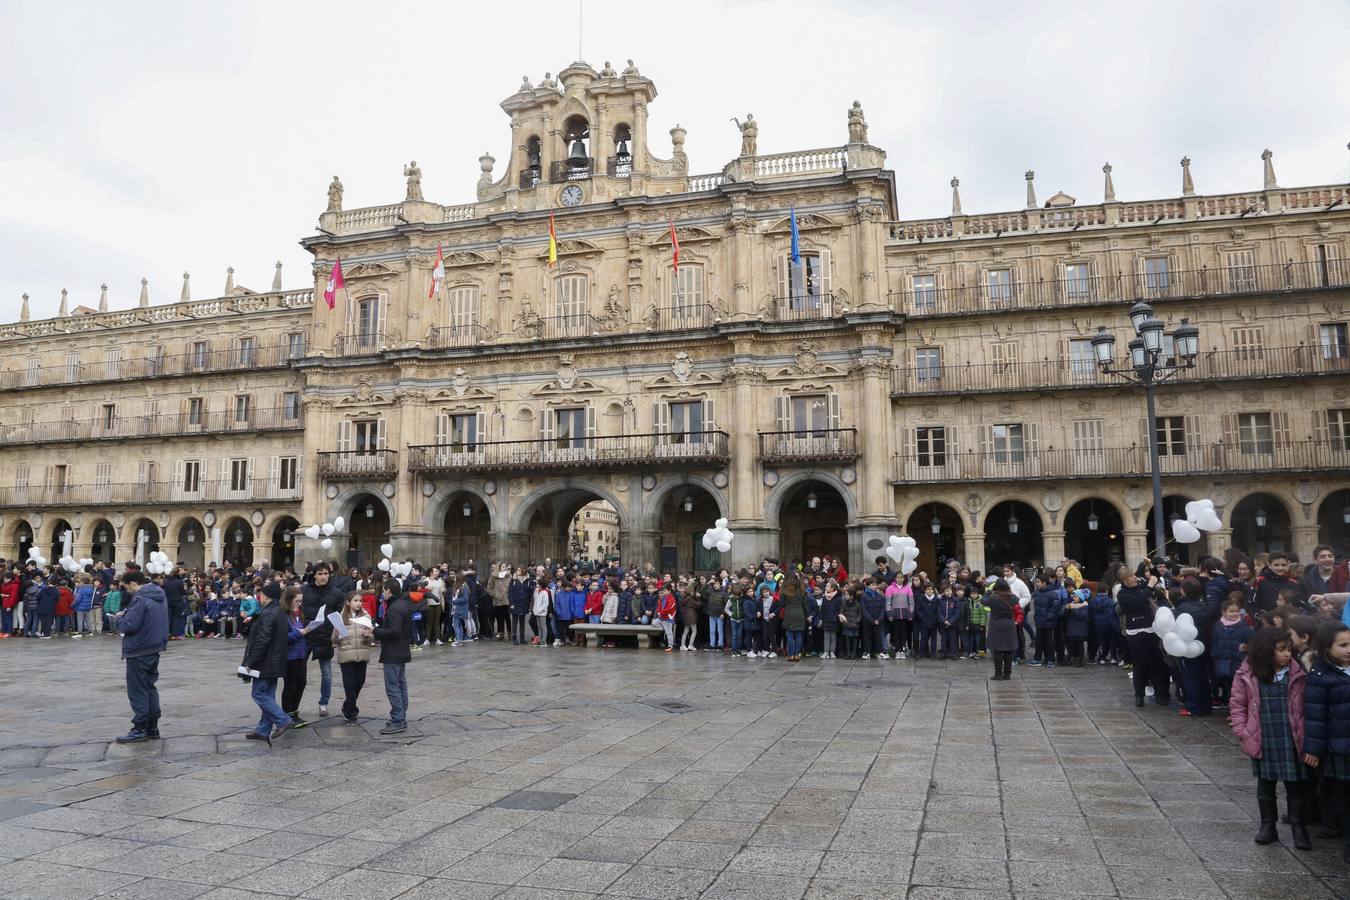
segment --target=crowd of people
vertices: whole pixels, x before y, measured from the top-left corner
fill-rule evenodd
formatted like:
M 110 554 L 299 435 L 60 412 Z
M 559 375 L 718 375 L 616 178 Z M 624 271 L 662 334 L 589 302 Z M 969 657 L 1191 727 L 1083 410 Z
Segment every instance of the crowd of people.
M 768 557 L 753 569 L 679 575 L 615 563 L 587 569 L 570 564 L 432 566 L 399 578 L 320 562 L 300 571 L 220 565 L 151 576 L 131 562 L 121 572 L 101 562 L 71 574 L 34 565 L 7 566 L 0 585 L 3 636 L 42 639 L 120 635 L 133 714 L 132 730 L 117 740 L 128 743 L 158 739 L 158 654 L 173 640 L 234 639 L 246 642 L 239 674 L 249 684 L 261 718 L 247 738 L 270 743 L 309 722 L 300 714 L 311 660 L 319 662 L 318 716 L 329 716 L 335 658 L 344 692 L 340 710 L 346 724 L 357 724 L 368 664 L 378 658 L 391 711 L 381 734 L 406 731 L 409 696 L 406 665 L 425 647 L 493 640 L 538 649 L 636 643 L 638 634 L 655 634 L 666 653 L 706 651 L 773 660 L 993 660 L 993 681 L 1009 680 L 1012 667 L 1118 666 L 1130 672 L 1136 706 L 1151 700 L 1190 719 L 1226 711 L 1242 749 L 1253 758 L 1262 822 L 1258 842 L 1275 840 L 1275 784 L 1284 781 L 1295 847 L 1309 846 L 1308 822 L 1321 819 L 1325 836 L 1342 837 L 1350 812 L 1350 566 L 1322 545 L 1306 570 L 1284 552 L 1247 557 L 1235 550 L 1188 566 L 1160 557 L 1132 568 L 1116 561 L 1091 582 L 1073 560 L 1026 570 L 1011 562 L 985 574 L 951 561 L 937 573 L 898 574 L 884 555 L 867 574 L 851 575 L 832 557 L 787 564 Z M 1158 608 L 1190 614 L 1205 649 L 1198 658 L 1170 657 L 1152 626 Z

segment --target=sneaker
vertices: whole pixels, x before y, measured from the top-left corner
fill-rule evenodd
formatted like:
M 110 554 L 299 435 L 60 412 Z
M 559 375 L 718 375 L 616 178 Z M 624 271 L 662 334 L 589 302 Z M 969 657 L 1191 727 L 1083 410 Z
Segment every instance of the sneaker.
M 776 652 L 772 652 L 772 651 L 767 654 L 768 658 L 772 659 L 776 659 L 778 657 L 777 656 Z
M 562 647 L 563 643 L 561 640 L 555 639 L 553 643 L 553 646 L 558 648 Z
M 444 642 L 439 639 L 438 639 L 434 641 L 434 644 L 438 646 L 443 645 Z
M 1053 661 L 1046 663 L 1046 668 L 1055 668 L 1057 664 Z
M 71 635 L 72 639 L 80 639 L 84 636 L 80 634 L 75 634 Z
M 1155 689 L 1151 686 L 1146 686 L 1145 691 L 1145 697 L 1150 698 L 1155 696 Z
M 876 659 L 880 661 L 884 661 L 888 659 L 887 655 L 884 653 L 876 655 Z
M 358 724 L 358 720 L 355 718 L 348 718 L 344 717 L 344 724 L 349 726 L 353 726 Z
M 1178 709 L 1178 715 L 1182 717 L 1188 718 L 1192 716 L 1192 714 L 1187 708 L 1181 707 L 1183 708 Z
M 117 743 L 124 744 L 146 742 L 149 738 L 147 732 L 134 728 L 125 735 L 119 736 L 115 739 Z
M 863 653 L 861 657 L 861 659 L 867 660 L 871 658 L 870 654 L 868 653 Z
M 536 636 L 531 639 L 530 644 L 533 646 L 538 646 L 540 643 L 540 639 Z
M 280 737 L 296 726 L 295 722 L 291 722 L 273 729 L 271 736 L 274 740 Z
M 407 727 L 406 723 L 391 723 L 380 729 L 379 733 L 382 735 L 389 735 L 401 733 L 406 731 Z
M 663 652 L 667 653 L 671 653 L 673 652 L 673 648 L 669 647 L 665 647 Z
M 260 734 L 255 731 L 250 731 L 245 734 L 245 738 L 249 740 L 264 741 L 271 747 L 271 734 Z
M 1042 664 L 1041 660 L 1035 659 L 1028 662 L 1027 665 L 1030 667 L 1040 667 Z
M 291 714 L 292 723 L 291 727 L 298 729 L 305 727 L 309 724 L 309 721 L 305 720 L 297 714 Z
M 897 655 L 897 658 L 901 660 L 906 660 L 907 656 L 904 651 L 900 651 Z
M 328 706 L 323 704 L 319 705 L 319 712 L 321 717 L 326 717 L 329 715 Z

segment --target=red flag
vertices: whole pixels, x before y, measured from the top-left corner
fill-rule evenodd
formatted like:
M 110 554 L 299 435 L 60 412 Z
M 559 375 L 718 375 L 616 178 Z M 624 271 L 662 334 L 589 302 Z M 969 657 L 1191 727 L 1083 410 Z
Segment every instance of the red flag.
M 675 272 L 678 272 L 680 250 L 678 241 L 672 219 L 667 220 L 669 221 L 669 230 L 673 251 L 673 267 Z
M 557 246 L 553 211 L 550 209 L 549 220 L 548 265 L 551 267 L 556 265 L 557 259 Z
M 442 247 L 438 243 L 438 252 L 432 275 L 432 282 L 428 297 L 430 299 L 435 297 L 438 293 L 442 282 L 445 276 Z
M 338 257 L 331 271 L 323 297 L 330 311 L 335 308 L 336 292 L 345 288 L 345 283 L 339 258 Z

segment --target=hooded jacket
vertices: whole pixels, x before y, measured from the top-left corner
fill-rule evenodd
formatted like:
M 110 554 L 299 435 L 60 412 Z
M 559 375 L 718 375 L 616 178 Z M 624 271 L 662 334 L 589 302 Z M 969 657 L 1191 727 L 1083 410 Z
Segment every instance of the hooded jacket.
M 160 586 L 152 582 L 141 585 L 135 593 L 129 606 L 118 621 L 118 631 L 122 634 L 121 653 L 123 659 L 161 653 L 167 646 L 169 631 L 169 610 L 165 593 Z
M 1242 750 L 1250 757 L 1258 759 L 1262 750 L 1262 733 L 1260 717 L 1260 684 L 1250 669 L 1248 661 L 1244 661 L 1234 677 L 1230 699 L 1229 716 L 1233 732 L 1238 739 Z M 1288 714 L 1296 752 L 1301 756 L 1305 749 L 1305 696 L 1308 685 L 1307 673 L 1297 661 L 1290 662 L 1288 676 Z M 1309 754 L 1320 755 L 1314 749 L 1308 749 Z

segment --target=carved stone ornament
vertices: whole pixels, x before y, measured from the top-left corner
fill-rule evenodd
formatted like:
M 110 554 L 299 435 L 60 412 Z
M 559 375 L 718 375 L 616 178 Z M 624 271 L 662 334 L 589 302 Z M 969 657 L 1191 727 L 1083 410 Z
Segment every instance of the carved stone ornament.
M 967 511 L 973 514 L 979 512 L 983 507 L 985 502 L 983 496 L 978 493 L 971 492 L 964 498 L 963 503 Z
M 422 495 L 429 498 L 434 495 L 437 489 L 435 484 L 431 481 L 423 482 L 422 489 Z
M 262 526 L 266 518 L 265 513 L 261 510 L 254 510 L 250 516 L 250 521 L 255 528 Z
M 816 367 L 818 360 L 818 356 L 810 343 L 803 342 L 797 345 L 797 351 L 795 355 L 795 366 L 798 371 L 804 374 L 812 372 Z
M 508 493 L 514 497 L 518 497 L 523 493 L 525 485 L 523 479 L 513 478 L 508 481 Z
M 1047 490 L 1042 499 L 1042 505 L 1047 511 L 1056 512 L 1063 507 L 1064 501 L 1062 494 L 1057 490 Z
M 1208 498 L 1212 500 L 1217 507 L 1225 507 L 1232 501 L 1232 491 L 1226 486 L 1222 484 L 1214 484 L 1209 491 Z
M 766 469 L 763 474 L 763 483 L 768 487 L 772 488 L 779 482 L 779 476 L 776 471 Z
M 325 495 L 329 500 L 333 500 L 338 496 L 339 490 L 338 486 L 335 484 L 329 484 L 325 489 Z
M 679 383 L 683 384 L 687 383 L 692 373 L 693 367 L 692 362 L 688 354 L 684 352 L 678 352 L 672 364 L 672 372 L 675 378 Z
M 657 484 L 656 476 L 648 475 L 643 475 L 641 484 L 644 491 L 653 491 Z
M 1124 492 L 1123 497 L 1124 503 L 1129 509 L 1137 511 L 1143 508 L 1146 498 L 1144 491 L 1137 487 L 1130 487 Z
M 457 397 L 463 397 L 469 388 L 470 381 L 463 367 L 457 367 L 454 372 L 452 383 L 452 389 Z
M 713 475 L 713 484 L 720 489 L 725 489 L 729 483 L 729 478 L 725 472 L 719 471 Z
M 856 481 L 857 475 L 856 470 L 851 467 L 846 467 L 840 471 L 840 479 L 846 484 L 852 484 Z
M 558 387 L 564 390 L 569 390 L 575 386 L 578 376 L 578 372 L 573 363 L 573 354 L 562 354 L 560 357 L 560 363 L 558 371 Z
M 355 395 L 357 399 L 364 402 L 369 400 L 373 393 L 373 388 L 369 381 L 362 379 L 356 386 L 356 390 Z
M 1309 481 L 1301 480 L 1296 483 L 1293 493 L 1296 499 L 1302 504 L 1306 506 L 1314 502 L 1317 497 L 1317 490 Z
M 488 480 L 483 483 L 482 490 L 485 495 L 490 496 L 496 495 L 497 488 L 497 484 L 495 480 Z

